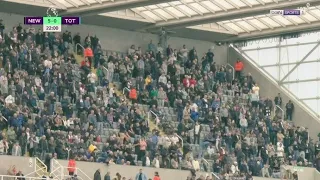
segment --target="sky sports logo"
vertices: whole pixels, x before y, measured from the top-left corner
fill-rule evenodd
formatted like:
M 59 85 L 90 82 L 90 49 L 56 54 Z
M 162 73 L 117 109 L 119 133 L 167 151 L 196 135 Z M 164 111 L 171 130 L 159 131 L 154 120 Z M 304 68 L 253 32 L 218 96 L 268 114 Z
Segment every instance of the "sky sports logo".
M 286 16 L 295 15 L 293 16 L 301 15 L 303 14 L 303 10 L 297 9 L 294 9 L 290 10 L 270 10 L 270 14 L 273 15 L 282 15 Z

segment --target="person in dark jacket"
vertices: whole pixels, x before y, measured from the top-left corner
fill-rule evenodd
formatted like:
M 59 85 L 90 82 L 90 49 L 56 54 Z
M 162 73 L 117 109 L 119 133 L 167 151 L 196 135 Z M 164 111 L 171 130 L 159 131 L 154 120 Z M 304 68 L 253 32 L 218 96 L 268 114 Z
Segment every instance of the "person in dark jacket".
M 96 170 L 96 172 L 94 174 L 94 180 L 101 180 L 101 178 L 100 169 Z
M 111 172 L 107 172 L 105 176 L 104 175 L 104 180 L 111 180 L 110 173 Z

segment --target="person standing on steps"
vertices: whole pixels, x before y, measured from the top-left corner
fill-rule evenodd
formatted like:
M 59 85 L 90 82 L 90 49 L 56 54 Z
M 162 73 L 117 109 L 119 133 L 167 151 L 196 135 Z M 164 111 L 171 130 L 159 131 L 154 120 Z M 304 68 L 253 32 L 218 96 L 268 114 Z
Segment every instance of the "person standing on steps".
M 136 175 L 135 180 L 147 180 L 147 176 L 142 172 L 142 169 L 140 169 L 138 174 Z
M 98 168 L 94 174 L 94 179 L 92 180 L 101 180 L 101 170 L 99 169 Z

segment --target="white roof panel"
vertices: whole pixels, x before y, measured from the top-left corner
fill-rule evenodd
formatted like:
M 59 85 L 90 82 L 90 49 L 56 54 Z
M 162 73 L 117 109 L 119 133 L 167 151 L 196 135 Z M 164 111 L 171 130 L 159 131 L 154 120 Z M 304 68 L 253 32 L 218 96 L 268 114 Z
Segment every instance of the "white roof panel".
M 223 11 L 223 10 L 214 4 L 210 1 L 202 1 L 202 3 L 206 5 L 206 6 L 211 8 L 212 9 L 217 12 L 222 11 Z
M 163 7 L 169 7 L 171 6 L 167 3 L 160 3 L 162 4 L 158 4 L 158 6 L 165 8 Z
M 291 19 L 297 23 L 300 24 L 306 23 L 306 22 L 297 16 L 286 16 L 286 18 Z
M 316 18 L 308 13 L 307 13 L 303 15 L 303 17 L 312 22 L 318 21 L 317 18 Z
M 261 5 L 258 1 L 254 0 L 247 0 L 250 4 L 255 5 Z
M 159 14 L 167 19 L 174 19 L 174 17 L 169 14 L 168 13 L 161 9 L 156 9 L 153 11 L 159 13 Z
M 198 13 L 194 11 L 190 8 L 185 5 L 179 5 L 178 7 L 185 11 L 186 12 L 191 15 L 198 15 Z
M 256 28 L 252 26 L 248 23 L 245 21 L 238 21 L 239 24 L 244 27 L 250 31 L 256 31 L 257 29 Z
M 259 28 L 264 29 L 269 29 L 269 27 L 264 24 L 260 21 L 256 19 L 249 19 L 247 20 L 254 24 L 258 26 Z
M 221 5 L 227 9 L 235 9 L 235 7 L 230 4 L 226 1 L 224 0 L 225 1 L 219 0 L 215 0 L 217 3 Z
M 205 8 L 199 4 L 197 3 L 191 3 L 190 6 L 191 6 L 197 10 L 203 13 L 208 13 L 211 11 L 209 11 Z
M 235 31 L 239 33 L 242 33 L 246 31 L 242 29 L 238 26 L 233 23 L 226 23 L 228 24 L 223 24 L 229 27 Z
M 148 5 L 150 6 L 145 6 L 148 8 L 152 10 L 155 9 L 159 9 L 159 7 L 155 5 Z
M 152 19 L 156 21 L 161 21 L 162 19 L 150 11 L 143 11 L 142 13 L 146 15 Z
M 240 0 L 228 0 L 231 2 L 235 4 L 240 7 L 247 7 L 247 5 Z
M 268 17 L 262 17 L 264 18 L 259 18 L 269 24 L 273 27 L 281 27 L 281 25 L 277 23 Z
M 293 25 L 290 21 L 286 20 L 288 19 L 283 16 L 279 15 L 275 16 L 272 16 L 273 18 L 279 21 L 285 25 Z
M 69 3 L 64 0 L 55 0 L 58 2 L 62 4 L 68 8 L 75 7 L 73 5 Z
M 186 17 L 186 15 L 181 12 L 173 7 L 166 7 L 168 8 L 164 8 L 167 10 L 179 17 Z

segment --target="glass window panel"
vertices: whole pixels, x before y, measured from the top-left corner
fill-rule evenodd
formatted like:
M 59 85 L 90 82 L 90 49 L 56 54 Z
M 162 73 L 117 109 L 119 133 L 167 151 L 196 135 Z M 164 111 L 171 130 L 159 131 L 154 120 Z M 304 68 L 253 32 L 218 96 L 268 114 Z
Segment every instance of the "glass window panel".
M 268 17 L 263 17 L 265 18 L 259 18 L 262 20 L 274 27 L 278 27 L 282 26 L 280 25 Z
M 237 26 L 233 23 L 226 23 L 228 24 L 224 24 L 229 27 L 235 31 L 241 33 L 242 32 L 246 32 L 244 30 Z
M 280 79 L 282 79 L 287 75 L 290 70 L 294 68 L 295 65 L 281 65 L 279 69 L 280 69 Z
M 218 0 L 219 1 L 215 1 L 227 9 L 234 9 L 236 8 L 228 3 L 226 2 L 228 1 L 224 1 Z
M 288 45 L 300 43 L 306 43 L 313 42 L 317 43 L 317 42 L 320 38 L 320 33 L 318 32 L 314 33 L 309 33 L 301 34 L 301 36 L 297 38 L 295 38 L 287 39 L 281 42 L 281 44 L 286 45 Z
M 255 5 L 260 5 L 260 3 L 258 1 L 254 0 L 247 0 L 250 4 Z
M 297 16 L 285 16 L 285 17 L 294 21 L 299 24 L 302 24 L 306 22 Z
M 298 92 L 297 97 L 300 98 L 313 98 L 317 96 L 318 96 L 318 88 L 317 90 L 318 82 L 316 81 L 313 81 L 309 82 L 303 82 L 295 83 L 293 84 L 297 84 L 298 88 Z
M 278 71 L 279 73 L 278 67 L 274 66 L 272 67 L 266 67 L 262 68 L 268 73 L 266 74 L 270 75 L 273 79 L 278 80 Z
M 301 60 L 314 46 L 309 44 L 307 45 L 291 46 L 285 47 L 281 47 L 281 63 L 288 63 L 297 62 Z
M 220 12 L 218 11 L 222 11 L 224 10 L 214 4 L 210 1 L 202 1 L 202 3 L 206 5 L 208 7 L 209 7 L 215 11 Z
M 247 20 L 254 24 L 256 24 L 259 28 L 264 29 L 269 29 L 269 27 L 264 24 L 260 21 L 256 19 L 250 19 L 252 20 Z
M 319 75 L 318 70 L 319 72 L 318 63 L 316 62 L 314 63 L 308 63 L 300 64 L 296 70 L 294 71 L 297 71 L 299 80 L 303 80 L 314 79 L 319 78 Z
M 208 13 L 211 11 L 209 11 L 205 8 L 197 3 L 191 3 L 190 6 L 191 6 L 197 10 L 203 13 Z
M 197 13 L 185 5 L 179 5 L 178 7 L 185 11 L 186 12 L 191 15 L 198 15 L 198 13 Z
M 307 13 L 302 16 L 304 17 L 311 22 L 319 21 L 315 18 L 315 17 Z
M 290 84 L 284 84 L 284 85 L 290 92 L 296 96 L 298 96 L 299 92 L 299 88 L 297 83 L 292 83 Z
M 250 60 L 254 61 L 258 64 L 260 65 L 258 59 L 259 59 L 259 55 L 258 50 L 251 50 L 249 51 L 245 51 L 245 53 L 249 58 L 250 56 Z
M 320 101 L 318 100 L 303 100 L 304 103 L 313 111 L 317 114 L 320 115 Z
M 274 19 L 276 19 L 282 23 L 286 25 L 291 25 L 293 24 L 284 17 L 282 16 L 273 16 Z
M 248 7 L 246 4 L 239 0 L 229 0 L 240 7 Z
M 319 47 L 316 49 L 307 57 L 305 61 L 307 62 L 308 61 L 315 61 L 316 60 L 320 61 L 320 47 Z
M 257 30 L 257 29 L 246 22 L 244 21 L 238 21 L 240 22 L 236 22 L 243 26 L 247 29 L 251 31 L 253 31 Z
M 154 9 L 158 9 L 160 8 L 155 5 L 150 5 L 148 6 L 147 7 L 153 10 Z
M 186 15 L 181 12 L 173 7 L 170 7 L 166 8 L 167 10 L 179 17 L 185 17 Z
M 154 11 L 158 13 L 168 19 L 173 19 L 175 18 L 163 10 L 161 9 L 155 9 Z
M 279 38 L 269 38 L 267 39 L 262 39 L 249 41 L 247 42 L 247 46 L 242 48 L 242 50 L 247 51 L 245 50 L 254 49 L 270 47 L 276 47 L 279 43 Z
M 278 63 L 279 56 L 278 53 L 278 48 L 269 48 L 271 49 L 267 48 L 269 49 L 263 49 L 258 51 L 259 58 L 258 59 L 259 65 L 263 66 L 264 65 L 273 65 Z
M 145 12 L 141 12 L 143 13 L 156 21 L 161 21 L 162 19 L 150 11 L 143 11 Z

